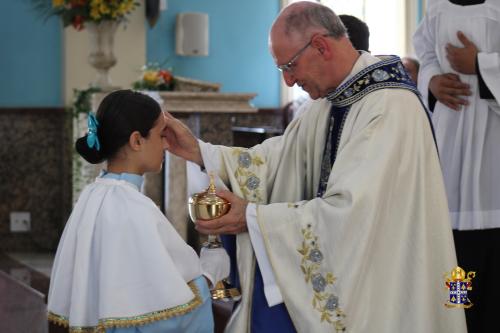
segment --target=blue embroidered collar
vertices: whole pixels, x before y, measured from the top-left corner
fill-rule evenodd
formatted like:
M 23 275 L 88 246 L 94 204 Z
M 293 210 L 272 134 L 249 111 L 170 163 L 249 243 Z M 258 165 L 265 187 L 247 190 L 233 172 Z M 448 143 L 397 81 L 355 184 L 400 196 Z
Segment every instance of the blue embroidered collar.
M 327 99 L 336 107 L 344 107 L 355 103 L 369 93 L 376 90 L 387 88 L 399 88 L 408 89 L 420 95 L 415 85 L 404 68 L 399 57 L 395 56 L 383 56 L 381 61 L 365 68 L 359 72 L 339 87 L 327 95 Z

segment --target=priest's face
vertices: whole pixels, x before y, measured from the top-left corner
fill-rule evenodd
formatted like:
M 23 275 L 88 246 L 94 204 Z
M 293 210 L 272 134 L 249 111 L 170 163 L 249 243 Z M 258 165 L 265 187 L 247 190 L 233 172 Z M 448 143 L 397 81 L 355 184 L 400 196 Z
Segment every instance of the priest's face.
M 279 70 L 281 71 L 285 83 L 290 87 L 296 84 L 308 93 L 313 100 L 325 96 L 328 92 L 323 86 L 321 79 L 325 75 L 320 65 L 320 60 L 318 57 L 319 51 L 312 44 L 313 40 L 319 35 L 314 35 L 308 40 L 304 41 L 303 39 L 293 38 L 284 35 L 277 32 L 271 33 L 269 44 L 271 53 Z
M 166 149 L 166 141 L 163 134 L 166 124 L 165 114 L 161 113 L 156 121 L 154 126 L 149 132 L 148 136 L 144 138 L 143 155 L 143 164 L 144 172 L 160 172 L 162 164 L 164 160 L 164 152 Z

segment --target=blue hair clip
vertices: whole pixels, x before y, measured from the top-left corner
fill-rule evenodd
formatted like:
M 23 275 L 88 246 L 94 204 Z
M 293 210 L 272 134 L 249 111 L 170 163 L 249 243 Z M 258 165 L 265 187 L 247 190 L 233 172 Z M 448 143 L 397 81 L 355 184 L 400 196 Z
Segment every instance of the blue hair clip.
M 87 144 L 89 148 L 93 148 L 95 146 L 96 150 L 100 151 L 100 145 L 97 133 L 98 126 L 99 124 L 94 114 L 90 112 L 89 111 L 88 118 L 88 127 L 87 140 Z

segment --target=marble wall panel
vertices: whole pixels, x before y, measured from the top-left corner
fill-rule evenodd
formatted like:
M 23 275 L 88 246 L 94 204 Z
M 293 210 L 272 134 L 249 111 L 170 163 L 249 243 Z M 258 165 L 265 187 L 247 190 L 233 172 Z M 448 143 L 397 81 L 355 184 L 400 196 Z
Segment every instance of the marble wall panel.
M 70 133 L 68 114 L 62 109 L 0 109 L 0 250 L 9 251 L 50 251 L 55 250 L 63 227 L 69 215 L 71 204 L 70 164 L 71 147 L 69 143 Z M 31 232 L 14 233 L 10 232 L 10 215 L 11 211 L 25 211 L 31 213 Z
M 62 231 L 71 211 L 71 162 L 73 150 L 71 119 L 63 109 L 0 109 L 0 251 L 55 251 Z M 203 114 L 196 117 L 177 114 L 192 130 L 197 129 L 199 137 L 204 140 L 215 144 L 232 145 L 233 141 L 231 126 L 260 126 L 281 127 L 282 118 L 278 111 L 267 110 L 252 114 Z M 10 233 L 10 211 L 27 211 L 31 213 L 31 231 L 24 233 Z

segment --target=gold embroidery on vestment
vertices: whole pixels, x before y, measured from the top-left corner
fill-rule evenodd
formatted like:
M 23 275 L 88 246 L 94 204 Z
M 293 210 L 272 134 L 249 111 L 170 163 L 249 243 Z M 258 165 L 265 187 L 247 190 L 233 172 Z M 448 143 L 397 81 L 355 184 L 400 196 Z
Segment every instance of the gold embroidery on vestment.
M 339 306 L 339 299 L 337 295 L 329 291 L 334 285 L 336 278 L 333 273 L 329 272 L 325 273 L 321 271 L 321 265 L 324 258 L 322 253 L 319 248 L 318 237 L 314 235 L 311 229 L 311 224 L 302 229 L 303 239 L 301 247 L 296 250 L 302 255 L 301 264 L 301 269 L 305 277 L 305 281 L 312 285 L 313 292 L 312 307 L 321 314 L 320 321 L 332 324 L 337 332 L 344 332 L 346 329 L 343 323 L 345 315 Z

